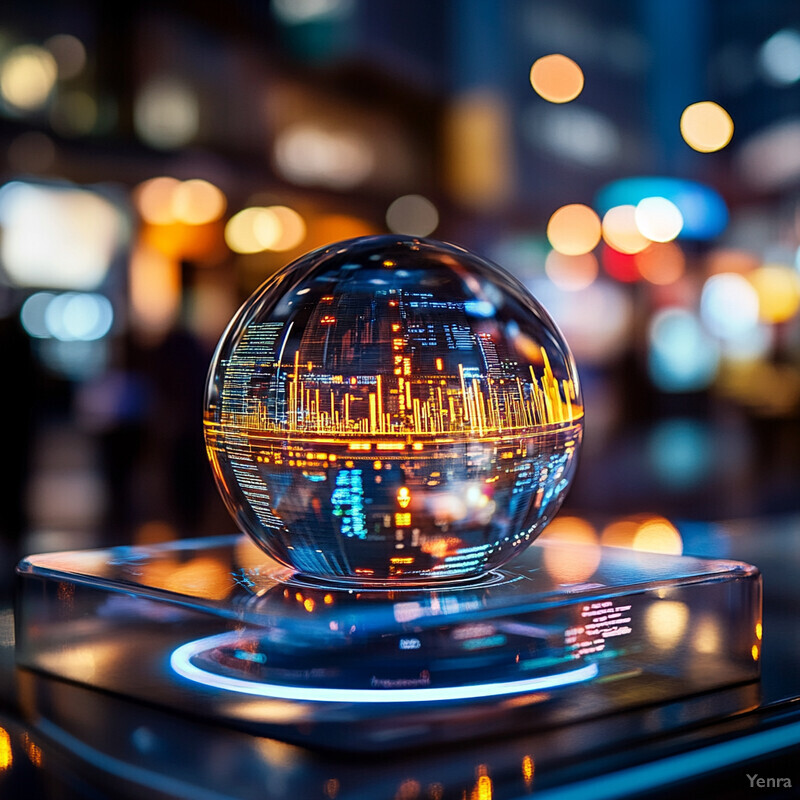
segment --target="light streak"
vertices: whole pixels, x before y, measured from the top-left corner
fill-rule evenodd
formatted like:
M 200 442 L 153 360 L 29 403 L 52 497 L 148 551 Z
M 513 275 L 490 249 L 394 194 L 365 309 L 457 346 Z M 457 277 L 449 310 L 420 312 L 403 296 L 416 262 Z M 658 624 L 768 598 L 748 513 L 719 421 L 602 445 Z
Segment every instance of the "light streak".
M 228 633 L 193 641 L 179 647 L 170 655 L 170 665 L 174 672 L 189 680 L 211 688 L 270 698 L 311 702 L 364 703 L 439 702 L 511 695 L 556 688 L 591 680 L 598 675 L 598 664 L 591 663 L 563 673 L 527 678 L 515 681 L 484 683 L 459 686 L 395 689 L 351 689 L 293 686 L 248 680 L 215 674 L 192 664 L 192 658 L 206 650 L 231 644 L 236 639 Z

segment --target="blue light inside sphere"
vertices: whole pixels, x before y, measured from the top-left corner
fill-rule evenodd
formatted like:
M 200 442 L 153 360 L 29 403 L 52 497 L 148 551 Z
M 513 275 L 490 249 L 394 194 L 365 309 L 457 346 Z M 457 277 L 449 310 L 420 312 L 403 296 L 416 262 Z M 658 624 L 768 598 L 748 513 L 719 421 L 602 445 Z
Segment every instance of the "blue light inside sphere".
M 409 237 L 383 235 L 334 244 L 306 255 L 267 280 L 239 310 L 220 341 L 211 366 L 205 401 L 205 431 L 209 458 L 221 494 L 241 528 L 278 561 L 319 578 L 371 582 L 424 582 L 478 575 L 509 560 L 537 537 L 559 507 L 573 474 L 583 426 L 583 404 L 573 358 L 552 319 L 522 285 L 498 267 L 458 247 Z

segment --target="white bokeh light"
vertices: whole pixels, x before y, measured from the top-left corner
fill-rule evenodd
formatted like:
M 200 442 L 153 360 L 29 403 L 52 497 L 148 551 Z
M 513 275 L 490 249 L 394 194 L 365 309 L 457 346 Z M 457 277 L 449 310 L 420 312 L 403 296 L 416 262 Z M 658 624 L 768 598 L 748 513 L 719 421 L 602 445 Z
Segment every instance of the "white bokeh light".
M 416 194 L 400 196 L 391 203 L 386 212 L 386 220 L 388 228 L 394 233 L 418 236 L 427 236 L 435 230 L 439 222 L 439 216 L 435 205 L 424 196 Z
M 643 198 L 637 205 L 634 213 L 637 227 L 642 235 L 654 242 L 665 243 L 673 240 L 680 234 L 684 223 L 683 216 L 677 206 L 671 201 L 663 197 L 655 197 Z
M 708 330 L 720 338 L 734 340 L 752 331 L 758 323 L 759 303 L 757 294 L 751 283 L 744 277 L 736 273 L 720 273 L 709 278 L 702 289 L 700 310 L 702 319 Z
M 771 82 L 780 85 L 790 85 L 800 80 L 800 32 L 792 29 L 783 29 L 776 33 L 764 42 L 758 54 L 759 65 L 766 78 Z

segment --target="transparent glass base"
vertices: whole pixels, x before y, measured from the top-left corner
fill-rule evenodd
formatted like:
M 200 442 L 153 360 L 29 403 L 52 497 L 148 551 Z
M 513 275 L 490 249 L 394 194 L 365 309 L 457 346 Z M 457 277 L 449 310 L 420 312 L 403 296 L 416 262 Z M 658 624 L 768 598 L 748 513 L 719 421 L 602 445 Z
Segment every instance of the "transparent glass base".
M 761 641 L 761 580 L 757 570 L 747 564 L 542 542 L 533 545 L 510 565 L 475 580 L 423 588 L 347 587 L 307 579 L 271 560 L 243 535 L 154 545 L 30 556 L 18 566 L 17 656 L 20 667 L 290 741 L 342 749 L 380 749 L 541 727 L 691 695 L 758 679 Z M 591 576 L 580 583 L 569 583 L 576 564 L 592 565 Z

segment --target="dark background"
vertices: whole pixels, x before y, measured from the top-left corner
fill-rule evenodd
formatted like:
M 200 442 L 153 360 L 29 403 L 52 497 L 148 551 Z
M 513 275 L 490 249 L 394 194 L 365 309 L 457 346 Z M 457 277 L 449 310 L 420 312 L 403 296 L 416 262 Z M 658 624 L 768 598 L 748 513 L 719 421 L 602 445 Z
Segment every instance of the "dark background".
M 424 233 L 468 247 L 515 272 L 550 309 L 573 348 L 584 385 L 587 415 L 581 468 L 560 524 L 565 533 L 631 546 L 644 525 L 652 532 L 636 546 L 692 552 L 695 521 L 780 516 L 800 509 L 800 215 L 800 12 L 795 2 L 644 0 L 607 3 L 531 0 L 272 0 L 112 3 L 7 3 L 0 11 L 0 347 L 2 358 L 3 475 L 0 511 L 4 592 L 17 556 L 39 551 L 220 533 L 233 528 L 211 482 L 200 432 L 202 385 L 214 344 L 238 304 L 275 269 L 315 246 L 369 232 Z M 548 261 L 547 220 L 562 204 L 582 203 L 604 212 L 602 190 L 612 181 L 635 176 L 663 176 L 699 182 L 721 195 L 729 216 L 714 231 L 679 237 L 670 250 L 674 271 L 660 263 L 644 277 L 634 256 L 620 257 L 602 245 L 580 263 Z M 287 206 L 302 217 L 302 233 L 257 253 L 234 253 L 228 219 L 250 207 Z M 716 152 L 695 152 L 681 136 L 681 111 L 700 100 L 724 106 L 735 124 L 731 143 Z M 534 60 L 561 52 L 579 64 L 586 79 L 582 93 L 570 103 L 549 103 L 532 88 L 528 73 Z M 225 212 L 203 223 L 202 201 L 193 225 L 174 218 L 177 181 L 207 180 L 224 195 Z M 386 217 L 391 203 L 409 194 L 415 216 Z M 97 251 L 100 269 L 92 279 L 88 253 Z M 701 220 L 711 213 L 700 199 L 693 208 Z

